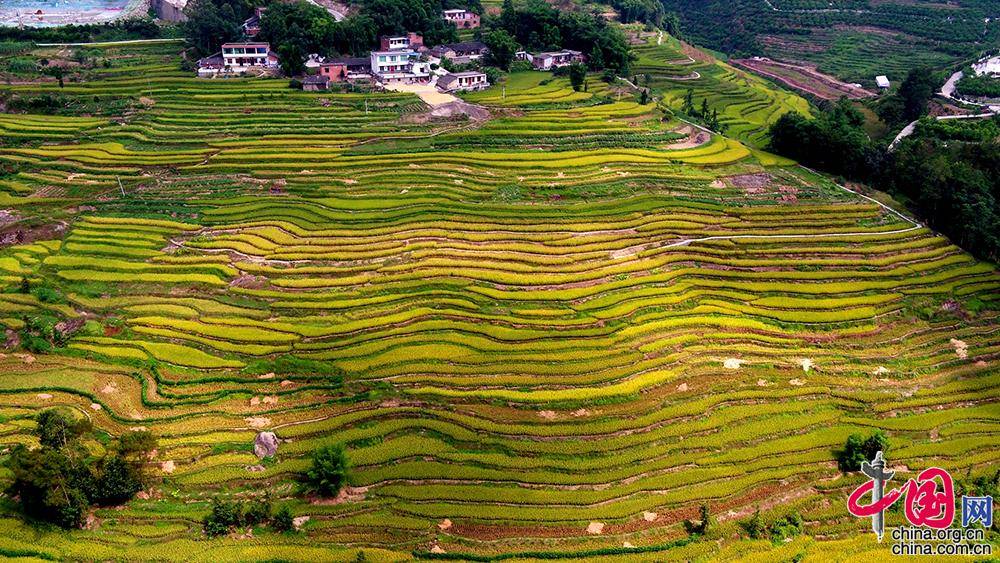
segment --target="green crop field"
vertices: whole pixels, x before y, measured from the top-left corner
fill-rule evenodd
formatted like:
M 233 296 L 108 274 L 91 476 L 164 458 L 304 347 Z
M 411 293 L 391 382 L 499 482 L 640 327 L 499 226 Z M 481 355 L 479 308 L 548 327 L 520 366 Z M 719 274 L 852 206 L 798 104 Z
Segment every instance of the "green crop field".
M 969 60 L 982 51 L 995 48 L 1000 38 L 1000 7 L 995 0 L 962 0 L 956 3 L 928 0 L 664 0 L 665 9 L 679 13 L 686 36 L 691 41 L 737 56 L 766 56 L 779 60 L 804 62 L 850 83 L 856 82 L 873 89 L 875 75 L 887 75 L 893 82 L 902 80 L 910 69 L 923 67 L 944 68 Z
M 11 349 L 0 355 L 0 446 L 36 445 L 34 415 L 56 405 L 73 409 L 113 437 L 131 428 L 149 428 L 160 442 L 149 466 L 159 481 L 148 494 L 119 507 L 97 508 L 93 526 L 67 532 L 26 523 L 10 499 L 0 500 L 0 555 L 50 559 L 275 560 L 396 560 L 452 556 L 642 560 L 858 560 L 888 555 L 864 521 L 848 516 L 845 497 L 862 479 L 837 470 L 835 455 L 850 434 L 885 428 L 892 440 L 891 462 L 903 479 L 933 464 L 960 477 L 982 475 L 999 461 L 1000 272 L 887 206 L 761 150 L 767 125 L 784 111 L 810 111 L 803 100 L 719 62 L 689 61 L 678 41 L 651 36 L 638 49 L 637 74 L 648 74 L 657 99 L 645 104 L 590 75 L 584 93 L 542 72 L 510 75 L 504 86 L 464 96 L 492 113 L 489 121 L 425 120 L 426 105 L 407 93 L 304 93 L 277 79 L 198 80 L 179 70 L 176 44 L 101 47 L 108 64 L 75 82 L 25 81 L 4 87 L 19 100 L 58 98 L 58 117 L 25 112 L 0 115 L 0 206 L 21 236 L 0 249 L 0 315 Z M 253 532 L 208 540 L 200 526 L 213 498 L 248 497 L 264 491 L 301 520 L 299 533 Z M 352 468 L 347 492 L 332 503 L 299 494 L 294 482 L 317 447 L 344 443 Z M 677 109 L 688 86 L 722 115 L 729 135 L 699 138 L 665 109 Z M 804 534 L 786 542 L 740 539 L 741 525 L 759 507 L 770 519 L 797 510 L 805 521 Z M 74 327 L 52 350 L 29 352 L 13 343 L 39 320 Z M 683 525 L 707 503 L 717 523 L 706 538 L 690 538 Z M 258 460 L 250 445 L 262 429 L 282 439 L 274 459 Z M 323 370 L 284 369 L 290 356 Z

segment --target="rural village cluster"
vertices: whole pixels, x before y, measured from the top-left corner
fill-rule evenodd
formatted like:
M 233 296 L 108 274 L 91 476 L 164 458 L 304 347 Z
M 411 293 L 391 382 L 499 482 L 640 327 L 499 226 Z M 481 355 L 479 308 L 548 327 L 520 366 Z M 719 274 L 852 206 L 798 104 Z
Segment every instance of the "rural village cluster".
M 464 64 L 481 59 L 489 49 L 481 41 L 473 41 L 427 46 L 419 34 L 411 32 L 401 36 L 380 36 L 380 49 L 371 51 L 369 57 L 347 57 L 327 58 L 312 54 L 304 61 L 306 69 L 316 72 L 304 77 L 301 87 L 308 91 L 327 90 L 332 83 L 364 83 L 383 88 L 401 84 L 429 84 L 442 92 L 471 91 L 484 89 L 490 86 L 486 73 L 477 71 L 449 72 L 440 66 L 442 58 L 457 64 Z M 199 60 L 197 64 L 198 77 L 257 74 L 262 75 L 279 72 L 279 58 L 271 49 L 269 44 L 250 41 L 259 31 L 260 17 L 265 9 L 259 6 L 253 15 L 242 26 L 249 41 L 223 44 L 219 53 Z M 515 55 L 516 60 L 529 61 L 536 70 L 547 70 L 585 61 L 585 56 L 579 51 L 564 49 L 558 51 L 531 53 L 519 50 Z M 463 9 L 442 10 L 441 18 L 463 29 L 473 29 L 479 27 L 480 15 Z

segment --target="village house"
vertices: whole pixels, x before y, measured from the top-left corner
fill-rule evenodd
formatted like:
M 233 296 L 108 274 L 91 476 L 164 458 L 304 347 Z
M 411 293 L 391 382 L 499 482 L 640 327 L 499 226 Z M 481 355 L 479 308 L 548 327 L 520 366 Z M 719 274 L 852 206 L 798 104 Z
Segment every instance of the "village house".
M 244 34 L 249 38 L 255 37 L 260 31 L 260 25 L 262 16 L 266 8 L 257 6 L 255 9 L 254 13 L 251 17 L 244 21 L 243 26 Z
M 277 55 L 271 51 L 268 43 L 227 43 L 222 46 L 221 53 L 198 60 L 198 76 L 203 77 L 209 77 L 221 74 L 239 74 L 252 71 L 272 72 L 278 68 L 279 62 Z
M 876 85 L 881 89 L 889 89 L 891 84 L 887 76 L 883 75 L 879 75 L 875 77 Z
M 352 82 L 360 80 L 366 80 L 371 78 L 371 61 L 369 58 L 357 57 L 340 57 L 342 58 L 329 59 L 320 66 L 319 75 L 327 77 L 330 82 Z
M 227 43 L 222 45 L 222 54 L 225 66 L 236 72 L 241 72 L 255 67 L 272 68 L 278 68 L 278 56 L 271 51 L 268 43 Z
M 486 74 L 478 71 L 469 71 L 467 72 L 450 73 L 438 79 L 437 84 L 437 88 L 443 92 L 451 92 L 473 90 L 480 90 L 490 87 Z
M 409 49 L 399 50 L 372 51 L 370 57 L 372 74 L 381 84 L 402 83 L 416 83 L 427 82 L 430 77 L 429 63 L 421 61 L 418 53 Z
M 302 89 L 305 91 L 324 91 L 329 89 L 329 85 L 330 79 L 326 76 L 320 75 L 306 76 L 302 82 Z
M 428 51 L 428 56 L 436 60 L 447 59 L 458 64 L 465 64 L 479 59 L 489 52 L 486 45 L 478 40 L 458 43 L 437 45 Z
M 419 34 L 410 32 L 403 36 L 380 36 L 380 49 L 384 51 L 392 50 L 409 49 L 420 51 L 424 49 L 423 37 Z
M 463 9 L 449 9 L 443 11 L 442 15 L 445 20 L 450 22 L 460 29 L 471 29 L 480 27 L 480 15 Z
M 972 66 L 974 72 L 977 76 L 981 76 L 985 75 L 993 77 L 1000 77 L 1000 56 L 995 56 L 985 60 L 981 60 L 974 64 Z
M 559 51 L 538 53 L 530 56 L 533 67 L 537 70 L 550 70 L 553 68 L 567 66 L 575 62 L 585 62 L 585 56 L 579 51 L 566 49 Z
M 326 61 L 325 57 L 315 53 L 309 55 L 304 62 L 304 67 L 309 71 L 317 71 Z

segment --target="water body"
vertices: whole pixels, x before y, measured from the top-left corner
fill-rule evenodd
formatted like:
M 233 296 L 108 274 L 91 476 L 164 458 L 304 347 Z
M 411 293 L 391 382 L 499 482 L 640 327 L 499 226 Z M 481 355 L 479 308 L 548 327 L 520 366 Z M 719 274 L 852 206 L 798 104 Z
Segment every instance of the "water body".
M 141 6 L 141 0 L 0 0 L 0 25 L 13 26 L 39 27 L 75 24 L 97 23 L 111 21 Z

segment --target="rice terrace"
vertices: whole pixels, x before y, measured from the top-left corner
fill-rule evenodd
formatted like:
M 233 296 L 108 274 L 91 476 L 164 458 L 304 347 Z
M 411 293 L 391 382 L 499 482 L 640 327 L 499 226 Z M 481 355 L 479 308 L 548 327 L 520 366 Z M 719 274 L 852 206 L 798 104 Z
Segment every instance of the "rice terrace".
M 409 90 L 352 86 L 315 91 L 269 76 L 197 77 L 182 41 L 102 42 L 78 46 L 0 41 L 0 322 L 5 332 L 0 369 L 0 554 L 10 558 L 65 560 L 325 561 L 329 560 L 858 561 L 890 556 L 889 531 L 907 523 L 901 505 L 885 511 L 886 540 L 848 511 L 848 495 L 870 479 L 845 459 L 855 440 L 881 440 L 896 488 L 931 466 L 954 476 L 957 497 L 996 490 L 1000 450 L 1000 273 L 994 260 L 970 254 L 890 195 L 776 154 L 768 133 L 784 114 L 818 118 L 817 100 L 802 97 L 658 29 L 618 23 L 629 41 L 632 73 L 619 79 L 591 69 L 582 88 L 573 76 L 513 66 L 487 88 L 448 93 L 457 101 L 437 109 Z M 140 479 L 124 497 L 105 482 L 132 472 Z M 23 70 L 27 61 L 65 61 L 65 72 Z M 79 502 L 71 499 L 80 470 L 93 472 Z M 996 523 L 983 540 L 997 553 Z M 70 477 L 42 486 L 37 475 L 63 475 Z M 337 479 L 315 477 L 338 463 Z

